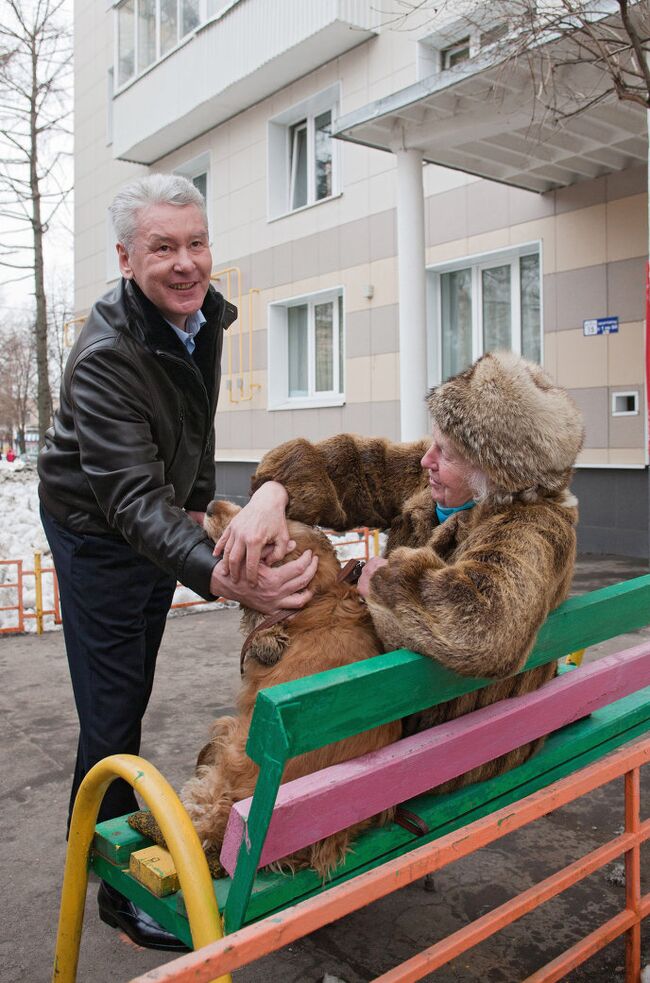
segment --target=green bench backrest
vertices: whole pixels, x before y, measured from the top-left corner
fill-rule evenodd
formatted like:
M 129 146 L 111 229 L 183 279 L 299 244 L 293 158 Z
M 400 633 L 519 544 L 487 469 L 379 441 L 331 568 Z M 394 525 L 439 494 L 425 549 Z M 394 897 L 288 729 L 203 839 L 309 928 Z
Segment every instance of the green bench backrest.
M 226 923 L 230 932 L 243 924 L 260 854 L 287 759 L 485 686 L 493 680 L 462 677 L 427 658 L 406 650 L 400 650 L 262 691 L 257 698 L 247 745 L 247 754 L 261 766 L 248 821 L 249 840 L 243 843 L 226 906 Z M 560 658 L 568 653 L 643 627 L 650 623 L 650 575 L 645 576 L 568 600 L 550 615 L 540 631 L 534 648 L 521 672 Z
M 421 655 L 403 649 L 344 667 L 331 670 L 264 690 L 258 695 L 247 744 L 247 754 L 260 764 L 268 755 L 292 757 L 488 685 L 494 680 L 464 677 Z M 540 630 L 534 649 L 521 672 L 560 658 L 571 652 L 650 624 L 650 574 L 642 577 L 570 599 L 551 614 Z

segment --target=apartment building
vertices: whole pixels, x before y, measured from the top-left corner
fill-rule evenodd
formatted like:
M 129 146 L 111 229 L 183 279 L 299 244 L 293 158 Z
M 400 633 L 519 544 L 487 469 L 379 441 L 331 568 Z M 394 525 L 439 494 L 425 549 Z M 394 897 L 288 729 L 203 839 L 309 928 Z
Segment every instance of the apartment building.
M 436 32 L 428 20 L 408 29 L 386 14 L 391 4 L 365 0 L 78 0 L 75 4 L 75 299 L 81 315 L 119 276 L 106 208 L 119 185 L 151 169 L 190 176 L 206 197 L 213 244 L 215 282 L 241 309 L 224 351 L 224 377 L 217 419 L 217 492 L 232 498 L 245 497 L 250 473 L 266 450 L 295 435 L 315 440 L 344 431 L 409 440 L 426 432 L 425 391 L 490 348 L 510 347 L 541 363 L 574 397 L 585 414 L 587 434 L 574 484 L 581 503 L 580 544 L 583 550 L 649 555 L 645 292 L 645 273 L 648 250 L 647 141 L 644 111 L 632 104 L 605 103 L 560 128 L 532 133 L 530 83 L 523 75 L 497 76 L 493 67 L 500 24 L 489 25 L 480 38 L 460 20 Z

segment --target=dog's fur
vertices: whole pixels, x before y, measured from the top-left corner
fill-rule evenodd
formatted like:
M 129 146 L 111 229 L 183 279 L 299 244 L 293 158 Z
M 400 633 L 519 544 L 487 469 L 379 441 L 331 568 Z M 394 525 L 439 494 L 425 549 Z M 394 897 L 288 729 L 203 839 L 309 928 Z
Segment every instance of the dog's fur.
M 314 592 L 312 600 L 288 620 L 257 633 L 247 654 L 242 686 L 238 701 L 239 716 L 218 718 L 213 724 L 210 742 L 200 752 L 195 776 L 182 788 L 181 797 L 207 853 L 220 849 L 232 804 L 253 795 L 259 769 L 246 755 L 245 748 L 256 696 L 260 689 L 368 658 L 381 652 L 382 648 L 365 605 L 354 588 L 336 581 L 340 568 L 333 546 L 322 532 L 298 522 L 289 522 L 289 532 L 297 547 L 282 562 L 292 560 L 309 548 L 319 556 L 318 570 L 310 587 Z M 401 723 L 397 721 L 293 758 L 287 765 L 282 781 L 288 781 L 387 745 L 401 737 Z M 344 857 L 357 833 L 374 821 L 368 819 L 293 854 L 280 864 L 295 869 L 311 866 L 325 879 Z M 231 503 L 216 501 L 209 506 L 206 518 L 206 531 L 216 541 L 239 508 Z M 245 636 L 263 620 L 263 615 L 244 608 L 242 618 L 242 631 Z M 383 823 L 392 819 L 394 810 L 389 810 L 374 819 Z

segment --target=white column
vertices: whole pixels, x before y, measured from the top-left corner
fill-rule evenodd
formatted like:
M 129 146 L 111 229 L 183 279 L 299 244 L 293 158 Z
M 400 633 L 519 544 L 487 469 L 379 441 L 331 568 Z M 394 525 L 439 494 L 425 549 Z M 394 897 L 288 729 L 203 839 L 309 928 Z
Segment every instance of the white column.
M 411 441 L 427 435 L 430 429 L 425 401 L 427 382 L 426 343 L 426 293 L 424 215 L 424 201 L 421 152 L 411 149 L 396 149 L 398 185 L 397 214 L 399 297 L 400 395 L 401 404 L 400 419 L 402 441 Z

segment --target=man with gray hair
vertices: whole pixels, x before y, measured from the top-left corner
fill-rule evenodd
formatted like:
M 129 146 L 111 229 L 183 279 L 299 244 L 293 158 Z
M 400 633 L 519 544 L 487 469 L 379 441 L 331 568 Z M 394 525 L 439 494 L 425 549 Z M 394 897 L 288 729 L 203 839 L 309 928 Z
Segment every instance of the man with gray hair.
M 307 589 L 317 562 L 309 552 L 276 570 L 270 565 L 287 553 L 288 534 L 282 532 L 255 576 L 241 577 L 220 563 L 202 526 L 205 509 L 214 492 L 214 419 L 219 388 L 223 335 L 238 313 L 210 284 L 212 261 L 204 199 L 188 179 L 173 175 L 153 174 L 135 181 L 116 195 L 111 210 L 122 277 L 120 283 L 94 305 L 69 356 L 61 385 L 60 404 L 39 459 L 41 514 L 57 572 L 62 603 L 64 637 L 81 731 L 69 811 L 83 777 L 96 762 L 113 753 L 139 754 L 141 723 L 152 688 L 156 658 L 177 579 L 206 599 L 225 596 L 267 613 L 282 608 L 300 608 L 311 596 Z M 101 917 L 143 946 L 182 950 L 181 944 L 109 886 L 102 883 L 98 897 Z M 138 803 L 129 784 L 119 779 L 107 789 L 98 818 L 107 819 L 137 810 Z

